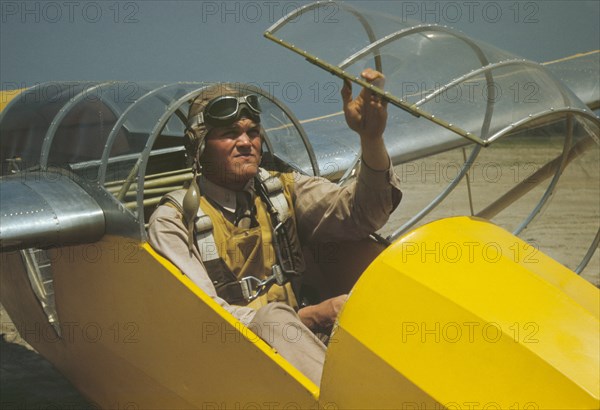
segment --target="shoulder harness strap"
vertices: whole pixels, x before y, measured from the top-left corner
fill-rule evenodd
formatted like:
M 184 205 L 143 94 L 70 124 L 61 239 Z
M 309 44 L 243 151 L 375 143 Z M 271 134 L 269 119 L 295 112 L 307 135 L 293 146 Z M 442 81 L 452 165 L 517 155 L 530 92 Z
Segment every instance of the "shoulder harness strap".
M 285 222 L 291 215 L 291 213 L 287 201 L 285 197 L 283 184 L 277 174 L 272 174 L 268 171 L 262 168 L 259 168 L 258 178 L 265 188 L 269 198 L 277 212 L 279 216 L 280 222 Z
M 195 237 L 203 262 L 207 262 L 215 260 L 219 258 L 216 243 L 214 238 L 212 221 L 208 215 L 203 211 L 201 207 L 198 207 L 194 225 Z M 171 203 L 183 216 L 183 199 L 186 193 L 186 189 L 180 189 L 165 195 L 159 204 Z

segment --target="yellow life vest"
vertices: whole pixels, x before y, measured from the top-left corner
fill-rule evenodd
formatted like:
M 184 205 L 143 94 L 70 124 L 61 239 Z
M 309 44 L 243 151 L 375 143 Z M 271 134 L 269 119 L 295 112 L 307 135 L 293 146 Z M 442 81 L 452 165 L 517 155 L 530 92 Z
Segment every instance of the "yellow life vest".
M 273 268 L 279 263 L 273 243 L 273 234 L 272 219 L 264 201 L 257 195 L 254 201 L 258 225 L 250 228 L 241 228 L 228 221 L 220 210 L 211 204 L 205 197 L 201 196 L 200 207 L 196 216 L 195 229 L 196 244 L 208 273 L 219 295 L 229 303 L 257 308 L 276 301 L 283 302 L 296 309 L 298 305 L 290 280 L 281 284 L 273 283 L 249 298 L 248 293 L 244 294 L 243 287 L 258 283 L 273 275 Z M 294 186 L 292 174 L 279 174 L 260 169 L 257 182 L 261 183 L 287 231 L 287 237 L 296 269 L 300 274 L 304 269 L 304 262 L 298 236 L 292 200 Z M 185 190 L 169 194 L 166 199 L 180 207 Z

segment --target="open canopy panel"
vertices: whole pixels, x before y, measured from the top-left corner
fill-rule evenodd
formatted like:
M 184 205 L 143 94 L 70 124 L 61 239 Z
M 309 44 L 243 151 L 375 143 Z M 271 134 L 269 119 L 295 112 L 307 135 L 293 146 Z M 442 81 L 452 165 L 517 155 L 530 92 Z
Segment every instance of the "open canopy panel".
M 464 138 L 486 146 L 526 121 L 552 115 L 557 109 L 598 121 L 583 103 L 542 65 L 518 57 L 489 45 L 476 41 L 461 33 L 444 26 L 417 24 L 369 11 L 359 10 L 348 4 L 332 1 L 314 3 L 300 8 L 279 20 L 265 33 L 266 37 L 306 58 L 310 62 L 338 76 L 362 85 L 368 85 L 359 77 L 361 71 L 368 67 L 375 68 L 386 75 L 385 91 L 373 86 L 371 90 L 416 117 L 422 117 L 445 129 L 451 139 Z M 418 119 L 408 118 L 407 123 Z
M 585 183 L 591 197 L 597 198 L 593 187 L 599 183 L 594 159 L 600 154 L 600 121 L 585 104 L 544 65 L 530 61 L 476 40 L 445 26 L 418 24 L 392 16 L 357 9 L 346 3 L 330 1 L 306 5 L 282 18 L 265 33 L 266 37 L 303 56 L 306 60 L 339 77 L 364 86 L 359 74 L 368 66 L 383 72 L 386 78 L 385 91 L 373 87 L 372 91 L 405 111 L 390 109 L 385 138 L 393 163 L 406 169 L 419 168 L 421 159 L 456 152 L 453 172 L 429 190 L 417 182 L 415 195 L 410 195 L 410 188 L 405 185 L 404 209 L 414 209 L 388 237 L 393 240 L 418 225 L 441 216 L 472 215 L 490 219 L 547 250 L 544 239 L 551 235 L 539 229 L 547 218 L 560 210 L 556 193 L 562 175 L 570 167 L 586 170 Z M 337 112 L 304 123 L 308 135 L 328 135 L 314 144 L 319 160 L 322 152 L 335 153 L 326 161 L 320 161 L 321 171 L 333 179 L 348 179 L 359 162 L 360 148 L 358 142 L 348 139 L 342 112 Z M 598 246 L 598 205 L 590 207 L 589 223 L 583 228 L 569 224 L 563 236 L 571 236 L 573 229 L 586 238 L 585 245 L 568 255 L 562 254 L 555 256 L 571 268 L 581 272 Z M 473 179 L 484 163 L 486 171 L 493 165 L 501 164 L 503 152 L 516 145 L 523 156 L 504 166 L 504 172 L 527 166 L 534 169 L 504 182 L 485 177 L 484 184 L 474 184 Z M 587 65 L 596 66 L 597 52 L 585 56 Z M 593 108 L 595 86 L 587 100 Z M 454 205 L 457 197 L 462 197 L 460 210 Z M 543 148 L 544 155 L 531 155 Z

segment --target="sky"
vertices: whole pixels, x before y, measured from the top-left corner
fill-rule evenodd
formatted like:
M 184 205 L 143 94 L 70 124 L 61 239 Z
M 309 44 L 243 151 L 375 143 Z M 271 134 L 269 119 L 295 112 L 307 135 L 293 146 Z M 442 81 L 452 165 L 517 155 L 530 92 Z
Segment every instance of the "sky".
M 55 1 L 10 1 L 0 0 L 0 89 L 11 89 L 27 87 L 46 81 L 75 80 L 103 81 L 107 80 L 172 82 L 183 81 L 218 81 L 249 82 L 273 89 L 275 96 L 287 103 L 285 95 L 276 95 L 290 82 L 298 83 L 307 97 L 316 81 L 322 81 L 321 88 L 328 77 L 296 55 L 263 38 L 262 33 L 286 13 L 306 2 L 296 1 L 92 1 L 63 0 Z M 349 1 L 353 6 L 387 13 L 401 18 L 450 26 L 466 34 L 531 60 L 542 62 L 600 48 L 600 1 Z M 299 117 L 312 114 L 310 97 L 293 102 L 291 107 Z

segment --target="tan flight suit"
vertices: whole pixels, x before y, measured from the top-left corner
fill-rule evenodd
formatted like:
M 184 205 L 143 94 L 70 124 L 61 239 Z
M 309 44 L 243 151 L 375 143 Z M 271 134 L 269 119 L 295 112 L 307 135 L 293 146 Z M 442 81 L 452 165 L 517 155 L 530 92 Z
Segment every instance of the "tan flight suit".
M 283 289 L 274 285 L 267 294 L 249 304 L 243 303 L 230 304 L 218 295 L 214 285 L 207 272 L 197 247 L 189 254 L 187 239 L 187 230 L 180 213 L 174 207 L 163 205 L 158 207 L 151 217 L 148 230 L 149 242 L 156 251 L 168 259 L 213 299 L 272 346 L 285 358 L 319 386 L 326 348 L 319 340 L 300 320 L 295 311 L 297 304 L 289 284 L 285 285 Z M 296 173 L 284 175 L 282 181 L 293 206 L 291 210 L 295 217 L 295 226 L 298 239 L 302 244 L 364 238 L 381 228 L 400 201 L 401 195 L 398 179 L 391 168 L 381 172 L 372 170 L 363 164 L 355 181 L 342 188 L 323 178 L 308 177 Z M 259 226 L 242 231 L 232 223 L 238 200 L 235 193 L 203 179 L 200 187 L 202 195 L 208 198 L 210 203 L 201 202 L 202 208 L 213 220 L 215 239 L 221 255 L 238 278 L 249 274 L 264 279 L 266 269 L 274 262 L 272 248 L 263 244 L 270 241 L 271 229 Z M 273 328 L 272 322 L 283 324 L 278 328 L 283 329 L 285 324 L 292 324 L 300 330 L 301 338 L 290 343 L 289 338 L 277 331 L 260 331 Z M 259 222 L 266 218 L 263 201 L 256 198 L 255 203 Z M 251 245 L 244 244 L 243 235 L 250 237 Z M 249 262 L 244 260 L 243 255 L 253 258 Z M 241 246 L 244 250 L 235 250 L 236 246 Z M 214 214 L 217 209 L 221 215 Z

